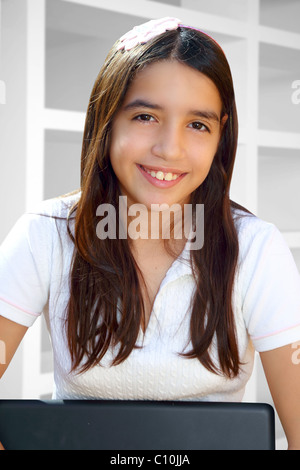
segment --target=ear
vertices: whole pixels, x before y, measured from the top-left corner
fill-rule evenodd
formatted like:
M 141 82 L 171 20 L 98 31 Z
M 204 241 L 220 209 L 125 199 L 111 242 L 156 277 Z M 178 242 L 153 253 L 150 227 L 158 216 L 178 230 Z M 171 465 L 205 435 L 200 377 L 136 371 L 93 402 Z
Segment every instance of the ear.
M 222 135 L 224 126 L 228 119 L 228 114 L 225 114 L 221 119 L 220 123 L 219 136 L 219 142 L 221 139 Z
M 222 131 L 224 126 L 228 119 L 228 114 L 225 114 L 222 118 L 220 124 L 220 129 L 222 133 Z

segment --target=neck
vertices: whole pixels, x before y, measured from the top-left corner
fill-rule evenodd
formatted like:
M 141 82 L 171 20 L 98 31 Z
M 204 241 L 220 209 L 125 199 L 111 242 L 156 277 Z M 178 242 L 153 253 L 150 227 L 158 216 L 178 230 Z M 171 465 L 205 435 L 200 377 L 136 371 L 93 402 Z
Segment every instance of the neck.
M 166 204 L 157 205 L 153 204 L 150 209 L 142 204 L 132 204 L 127 207 L 127 198 L 120 198 L 119 205 L 119 218 L 122 229 L 123 236 L 127 236 L 128 240 L 135 240 L 139 239 L 156 241 L 173 240 L 180 240 L 186 242 L 190 230 L 192 217 L 191 210 L 183 210 L 183 205 L 178 204 L 174 204 L 170 207 Z

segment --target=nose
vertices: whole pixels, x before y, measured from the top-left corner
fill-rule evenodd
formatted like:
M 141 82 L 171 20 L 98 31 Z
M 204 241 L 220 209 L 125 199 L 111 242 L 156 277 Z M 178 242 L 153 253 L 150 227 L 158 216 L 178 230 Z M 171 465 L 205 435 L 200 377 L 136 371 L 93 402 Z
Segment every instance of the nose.
M 162 125 L 159 131 L 156 135 L 156 140 L 152 148 L 152 151 L 155 156 L 164 159 L 162 160 L 175 161 L 181 159 L 183 155 L 184 149 L 183 136 L 178 126 L 174 123 L 170 123 L 168 124 Z

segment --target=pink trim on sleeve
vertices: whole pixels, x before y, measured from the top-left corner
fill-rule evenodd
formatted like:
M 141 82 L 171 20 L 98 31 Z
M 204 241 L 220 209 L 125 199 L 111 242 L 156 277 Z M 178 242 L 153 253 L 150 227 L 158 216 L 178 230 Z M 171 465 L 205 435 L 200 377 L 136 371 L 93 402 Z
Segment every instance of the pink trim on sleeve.
M 35 313 L 25 309 L 12 302 L 1 296 L 0 295 L 0 300 L 1 300 L 9 304 L 19 310 L 21 310 L 26 313 L 39 318 L 40 314 Z
M 257 337 L 251 337 L 252 340 L 255 341 L 265 338 L 277 335 L 278 334 L 282 333 L 286 331 L 297 327 L 300 326 L 300 324 L 298 323 L 292 326 L 281 329 L 269 334 Z

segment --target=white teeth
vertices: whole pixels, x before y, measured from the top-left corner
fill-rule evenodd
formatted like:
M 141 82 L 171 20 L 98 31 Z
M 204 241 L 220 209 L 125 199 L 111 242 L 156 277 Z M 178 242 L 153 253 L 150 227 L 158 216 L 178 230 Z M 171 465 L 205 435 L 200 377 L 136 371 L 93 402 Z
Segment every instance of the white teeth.
M 159 180 L 163 180 L 170 181 L 175 180 L 177 179 L 179 175 L 177 174 L 168 173 L 164 173 L 161 171 L 156 172 L 152 170 L 149 170 L 143 167 L 145 171 L 151 175 L 151 176 L 156 178 Z
M 157 179 L 162 180 L 164 179 L 164 173 L 160 171 L 158 171 L 155 176 Z

